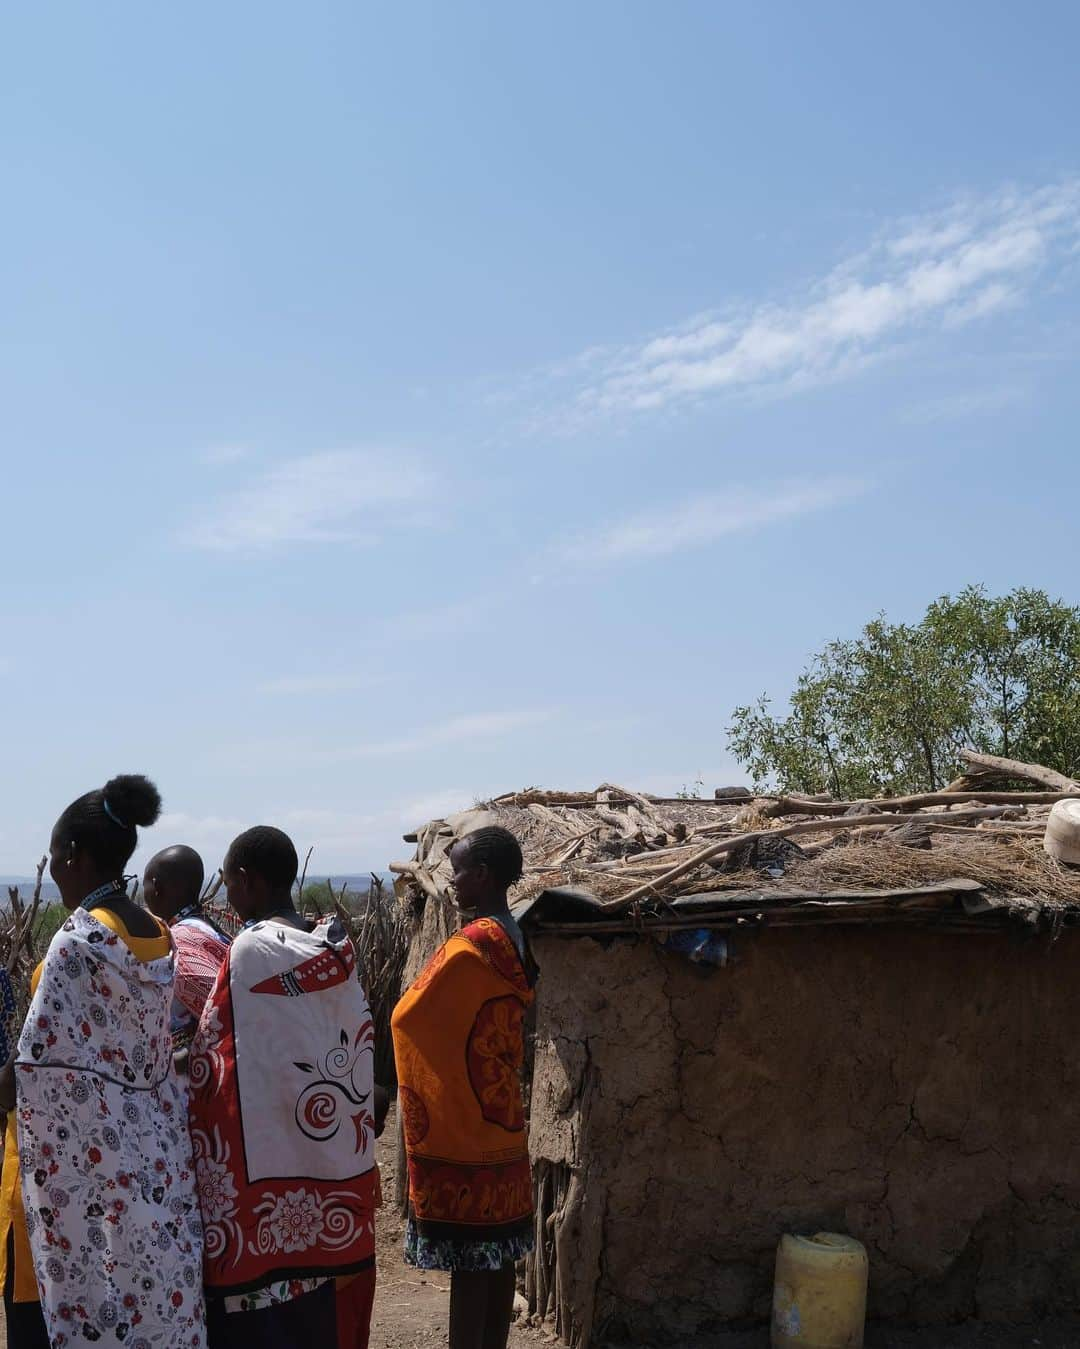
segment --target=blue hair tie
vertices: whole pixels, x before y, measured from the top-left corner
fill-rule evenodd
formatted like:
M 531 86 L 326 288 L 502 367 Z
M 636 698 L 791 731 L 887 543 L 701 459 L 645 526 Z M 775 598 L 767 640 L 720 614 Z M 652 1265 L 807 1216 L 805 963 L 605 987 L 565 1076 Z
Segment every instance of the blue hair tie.
M 108 818 L 121 828 L 127 829 L 129 826 L 118 816 L 114 812 L 110 807 L 108 801 L 103 795 L 102 803 L 104 811 Z

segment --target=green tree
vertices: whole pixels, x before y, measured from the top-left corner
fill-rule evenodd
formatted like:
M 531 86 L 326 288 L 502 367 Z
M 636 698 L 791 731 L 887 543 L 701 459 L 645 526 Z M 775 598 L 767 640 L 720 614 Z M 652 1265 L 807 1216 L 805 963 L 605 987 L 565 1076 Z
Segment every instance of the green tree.
M 1073 777 L 1080 766 L 1080 610 L 1051 599 L 1042 591 L 1019 589 L 1004 597 L 990 597 L 982 587 L 969 587 L 955 597 L 945 596 L 933 603 L 918 624 L 890 624 L 882 615 L 870 622 L 856 639 L 830 642 L 799 677 L 786 716 L 773 716 L 767 697 L 735 710 L 728 731 L 728 746 L 759 786 L 774 785 L 783 791 L 809 792 L 830 791 L 841 797 L 939 789 L 959 772 L 958 750 L 967 745 L 987 753 L 1043 763 Z

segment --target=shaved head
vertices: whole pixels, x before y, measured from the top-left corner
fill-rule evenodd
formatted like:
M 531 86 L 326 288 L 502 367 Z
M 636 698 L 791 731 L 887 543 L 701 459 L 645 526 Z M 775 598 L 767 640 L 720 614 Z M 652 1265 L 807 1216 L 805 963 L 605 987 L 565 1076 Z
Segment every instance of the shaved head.
M 198 902 L 203 888 L 204 868 L 200 855 L 193 849 L 185 845 L 175 845 L 161 851 L 152 857 L 145 868 L 143 886 L 147 907 L 158 917 L 167 922 L 174 918 L 181 909 Z

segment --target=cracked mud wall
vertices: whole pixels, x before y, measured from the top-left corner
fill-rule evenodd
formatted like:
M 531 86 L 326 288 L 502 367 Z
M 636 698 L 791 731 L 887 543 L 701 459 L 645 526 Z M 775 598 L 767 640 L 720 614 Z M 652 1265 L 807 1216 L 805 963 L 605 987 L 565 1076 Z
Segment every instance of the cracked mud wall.
M 1074 1312 L 1080 1303 L 1080 983 L 1075 970 L 1080 938 L 1068 933 L 1056 943 L 1001 933 L 955 935 L 910 929 L 772 931 L 736 940 L 734 965 L 702 971 L 643 937 L 603 946 L 591 939 L 533 941 L 541 969 L 531 1113 L 532 1159 L 571 1168 L 575 1196 L 554 1224 L 567 1338 L 580 1345 L 610 1336 L 653 1346 L 706 1343 L 710 1330 L 767 1319 L 776 1242 L 784 1231 L 846 1230 L 867 1244 L 871 1262 L 870 1316 L 892 1320 L 936 1323 L 971 1317 L 1021 1321 L 1048 1312 Z

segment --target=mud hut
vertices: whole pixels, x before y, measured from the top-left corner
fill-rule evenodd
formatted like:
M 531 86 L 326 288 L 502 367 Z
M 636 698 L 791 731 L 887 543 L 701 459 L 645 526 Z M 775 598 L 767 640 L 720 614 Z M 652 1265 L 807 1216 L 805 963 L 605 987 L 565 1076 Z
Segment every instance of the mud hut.
M 410 968 L 417 969 L 456 921 L 444 893 L 449 845 L 481 823 L 501 822 L 522 838 L 528 868 L 515 907 L 541 968 L 531 1060 L 530 1140 L 537 1202 L 537 1248 L 524 1273 L 529 1304 L 570 1346 L 708 1344 L 710 1335 L 768 1319 L 775 1245 L 784 1231 L 845 1230 L 865 1242 L 871 1257 L 870 1317 L 894 1322 L 941 1323 L 972 1318 L 1017 1323 L 1077 1311 L 1080 1300 L 1080 1167 L 1075 1142 L 1080 1126 L 1080 979 L 1080 883 L 1040 848 L 1049 803 L 1080 790 L 992 791 L 983 778 L 936 797 L 859 803 L 780 800 L 667 802 L 612 787 L 588 794 L 523 792 L 417 830 L 415 858 L 397 869 L 415 923 Z

